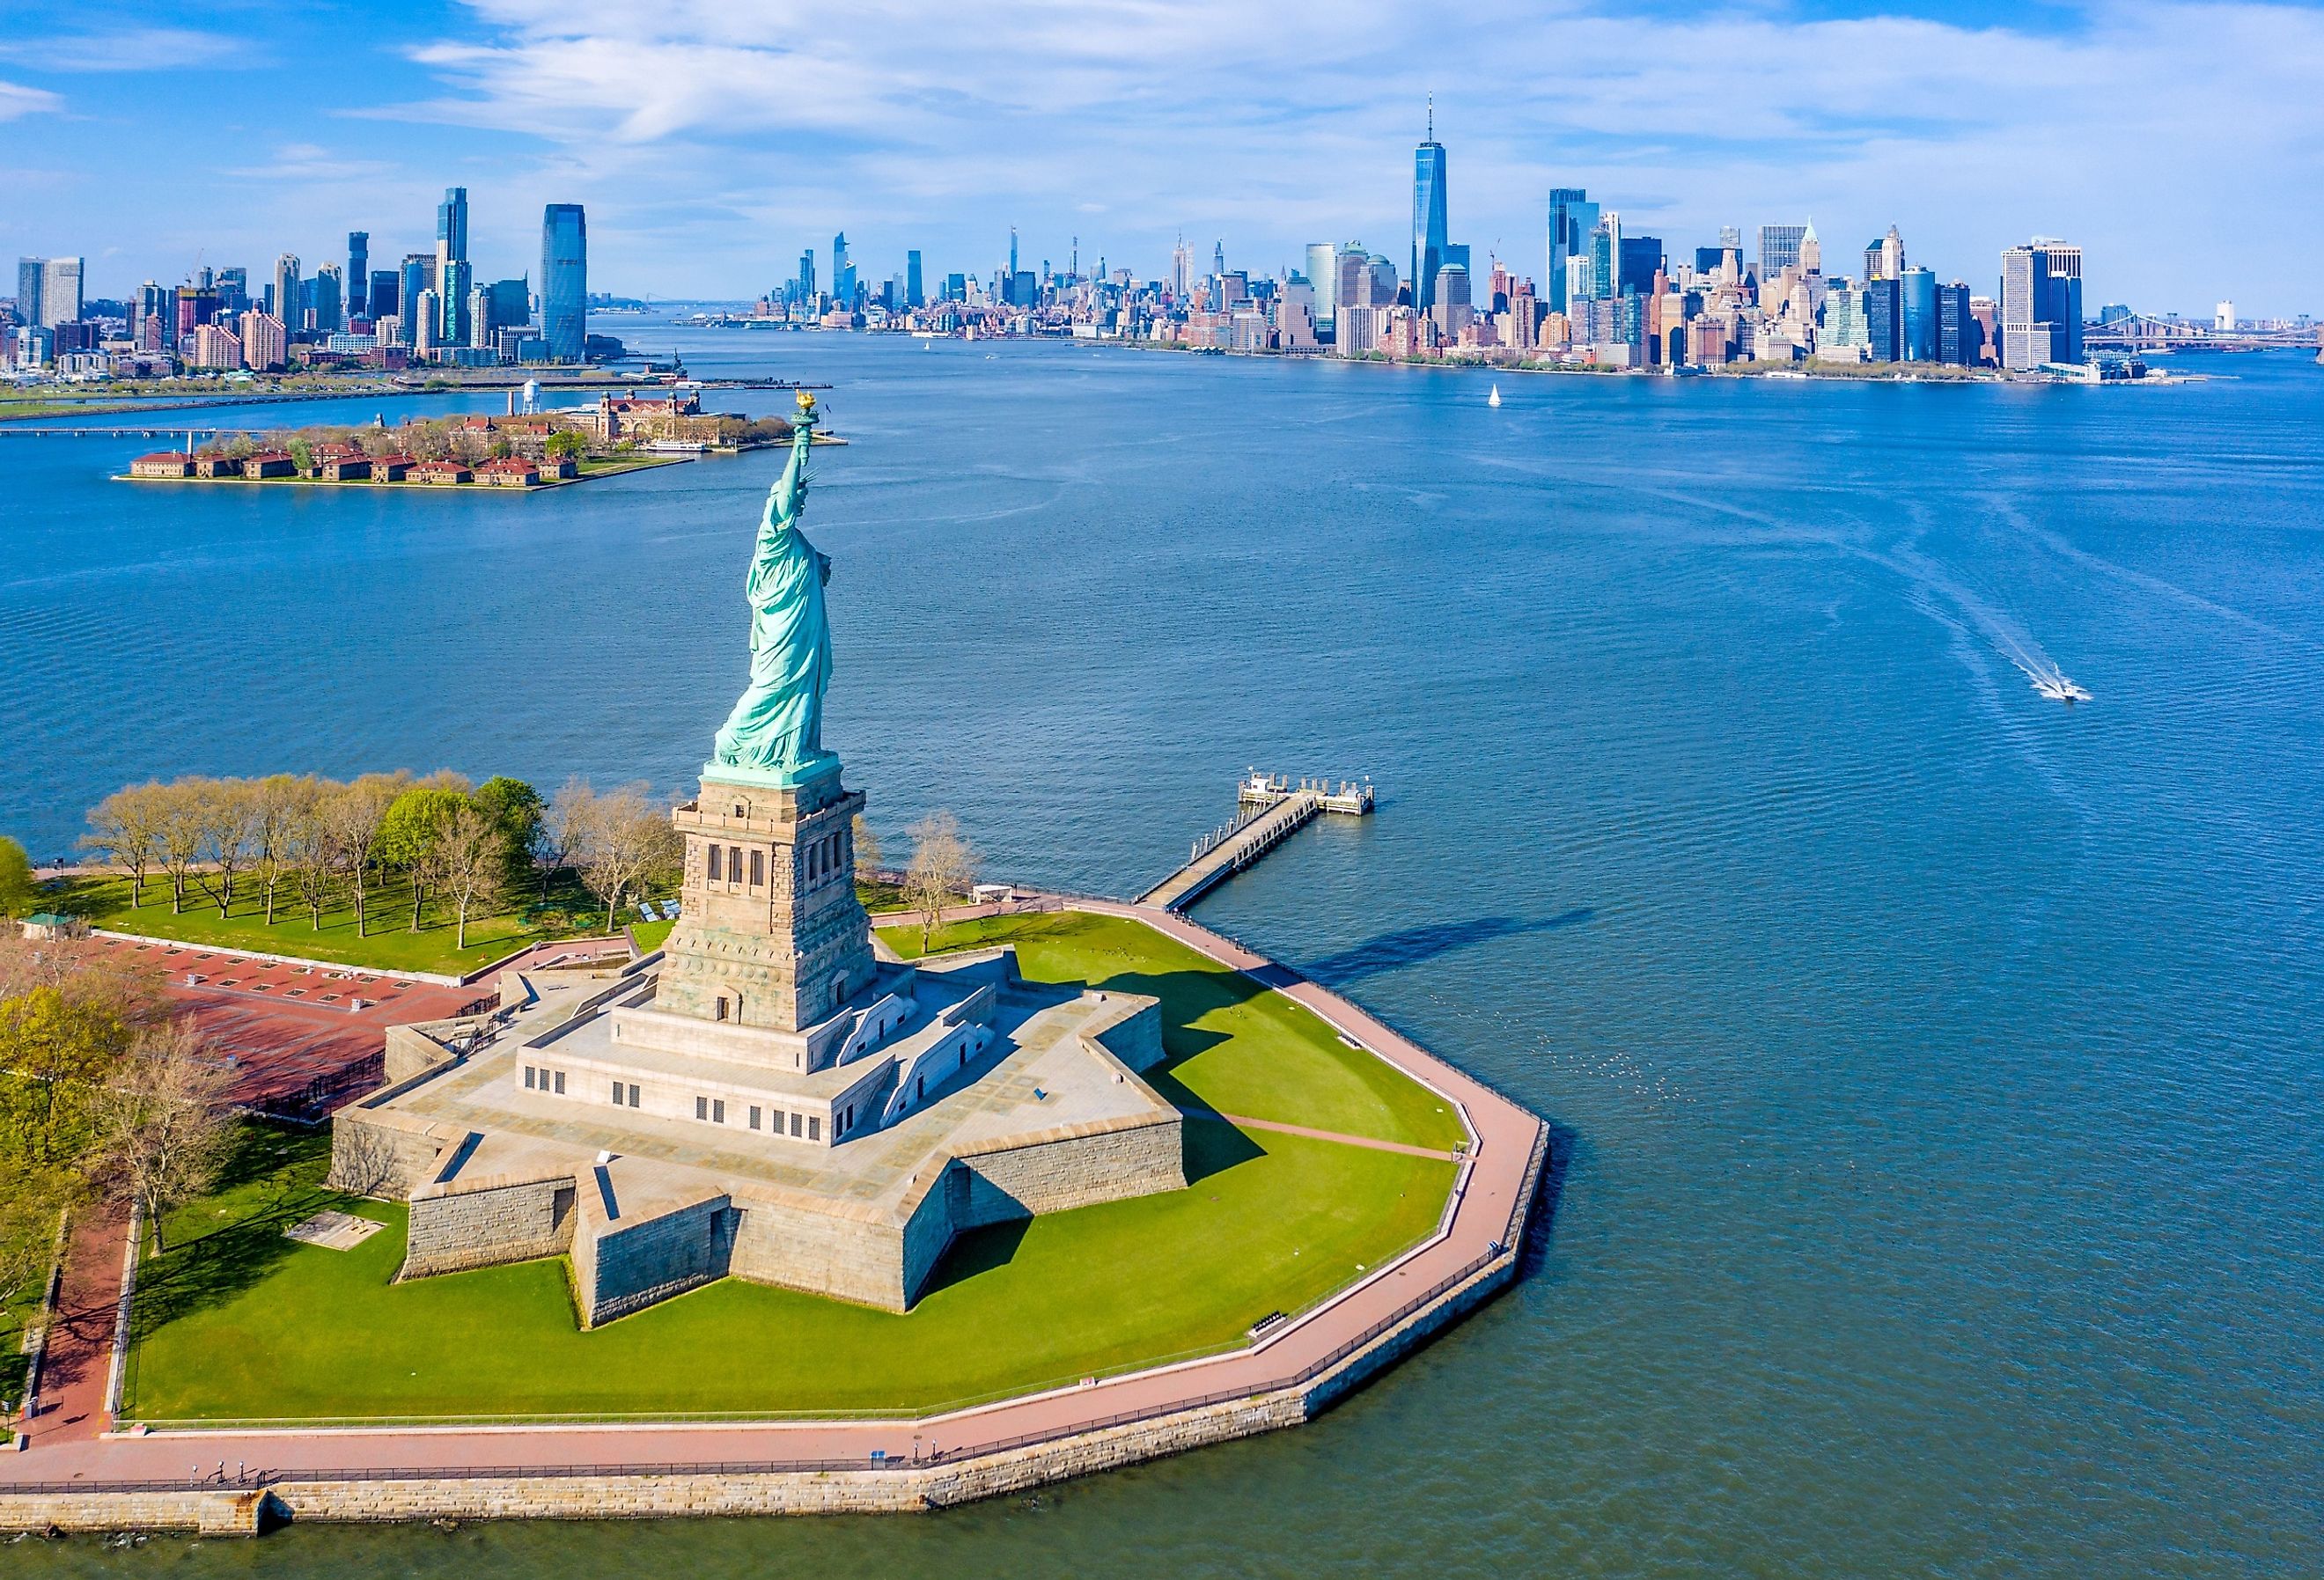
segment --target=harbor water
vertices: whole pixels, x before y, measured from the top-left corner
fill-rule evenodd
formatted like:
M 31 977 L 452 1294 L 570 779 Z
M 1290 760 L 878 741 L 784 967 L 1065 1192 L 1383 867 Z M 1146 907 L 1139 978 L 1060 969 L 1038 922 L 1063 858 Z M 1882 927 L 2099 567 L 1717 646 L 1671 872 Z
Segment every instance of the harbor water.
M 611 326 L 702 375 L 779 375 L 830 384 L 807 530 L 831 559 L 836 669 L 825 725 L 890 853 L 927 810 L 953 810 L 994 875 L 1124 895 L 1146 889 L 1228 815 L 1247 770 L 1373 780 L 1377 816 L 1321 818 L 1200 903 L 1198 916 L 1336 987 L 1552 1120 L 1560 1160 L 1532 1277 L 1313 1427 L 925 1519 L 286 1530 L 257 1543 L 20 1544 L 10 1575 L 2297 1575 L 2324 1572 L 2324 1090 L 2315 1032 L 2324 1006 L 2324 370 L 2289 357 L 2174 358 L 2218 378 L 2153 390 L 1497 375 L 1030 345 Z M 414 769 L 684 788 L 744 676 L 739 574 L 779 453 L 714 458 L 523 496 L 108 482 L 148 442 L 56 439 L 0 448 L 0 827 L 44 858 L 70 849 L 96 798 L 154 775 Z M 272 408 L 265 422 L 498 407 L 477 398 Z M 709 393 L 712 408 L 776 411 L 779 392 Z M 2032 684 L 2061 671 L 2092 698 L 2069 706 Z

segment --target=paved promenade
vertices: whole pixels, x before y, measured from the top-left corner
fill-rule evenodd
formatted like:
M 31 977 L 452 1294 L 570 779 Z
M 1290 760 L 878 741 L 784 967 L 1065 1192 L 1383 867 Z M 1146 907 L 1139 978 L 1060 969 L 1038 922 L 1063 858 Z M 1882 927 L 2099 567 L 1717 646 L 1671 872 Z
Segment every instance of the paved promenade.
M 44 1436 L 0 1470 L 0 1492 L 13 1485 L 68 1483 L 90 1489 L 160 1483 L 225 1480 L 337 1480 L 312 1473 L 409 1471 L 415 1479 L 588 1466 L 609 1472 L 836 1462 L 869 1466 L 876 1452 L 903 1462 L 936 1456 L 946 1462 L 1195 1405 L 1299 1385 L 1370 1342 L 1432 1296 L 1464 1282 L 1508 1252 L 1536 1184 L 1542 1121 L 1410 1042 L 1352 1003 L 1177 914 L 1153 906 L 1074 899 L 1074 908 L 1138 919 L 1304 1003 L 1345 1036 L 1456 1103 L 1474 1140 L 1441 1234 L 1248 1349 L 1040 1395 L 917 1420 L 696 1425 L 644 1425 L 214 1431 L 80 1439 L 62 1432 Z

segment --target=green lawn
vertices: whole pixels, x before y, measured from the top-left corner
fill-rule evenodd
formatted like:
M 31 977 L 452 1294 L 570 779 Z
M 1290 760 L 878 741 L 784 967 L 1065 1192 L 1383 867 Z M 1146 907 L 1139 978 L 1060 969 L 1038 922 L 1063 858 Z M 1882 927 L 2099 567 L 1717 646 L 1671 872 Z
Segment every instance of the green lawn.
M 567 874 L 552 888 L 549 904 L 540 906 L 529 892 L 519 909 L 471 919 L 466 949 L 455 948 L 456 929 L 449 909 L 431 900 L 423 910 L 421 930 L 410 931 L 410 890 L 401 881 L 391 881 L 369 898 L 367 932 L 358 938 L 351 899 L 336 893 L 318 930 L 292 894 L 282 894 L 272 928 L 265 923 L 263 896 L 243 879 L 230 914 L 222 918 L 216 901 L 194 890 L 183 912 L 172 914 L 168 879 L 146 881 L 144 905 L 132 908 L 129 880 L 111 877 L 76 880 L 45 903 L 88 919 L 97 927 L 201 944 L 212 944 L 383 970 L 463 975 L 532 943 L 567 937 L 604 935 L 605 912 Z
M 324 1191 L 327 1134 L 251 1126 L 221 1188 L 169 1219 L 169 1249 L 141 1271 L 129 1415 L 153 1420 L 928 1411 L 939 1407 L 1233 1346 L 1261 1316 L 1304 1309 L 1429 1234 L 1454 1176 L 1449 1161 L 1241 1128 L 1205 1115 L 1186 1124 L 1188 1188 L 978 1231 L 954 1244 L 911 1312 L 902 1316 L 728 1280 L 585 1334 L 577 1329 L 562 1259 L 394 1284 L 407 1220 L 402 1206 L 345 1200 Z M 1167 1060 L 1149 1078 L 1181 1104 L 1451 1150 L 1462 1134 L 1442 1101 L 1378 1060 L 1347 1047 L 1307 1011 L 1133 921 L 1068 912 L 946 929 L 945 947 L 1010 938 L 1028 976 L 1155 993 L 1163 1000 Z M 360 1212 L 387 1227 L 346 1252 L 295 1245 L 281 1229 L 327 1205 Z M 890 940 L 916 949 L 916 931 Z
M 1033 979 L 1155 994 L 1162 999 L 1167 1064 L 1148 1076 L 1165 1095 L 1181 1105 L 1452 1151 L 1465 1136 L 1449 1104 L 1375 1057 L 1350 1047 L 1309 1010 L 1136 921 L 1069 911 L 992 918 L 946 926 L 933 939 L 938 951 L 1000 942 L 1015 943 L 1022 973 Z M 918 927 L 883 929 L 882 938 L 908 959 L 920 952 Z
M 1305 1307 L 1430 1233 L 1453 1178 L 1450 1163 L 1342 1144 L 1236 1129 L 1205 1119 L 1186 1126 L 1191 1188 L 982 1230 L 956 1243 L 913 1312 L 901 1316 L 728 1280 L 585 1334 L 576 1328 L 561 1259 L 392 1285 L 404 1247 L 402 1206 L 338 1202 L 319 1188 L 327 1140 L 258 1128 L 221 1194 L 175 1215 L 170 1232 L 184 1238 L 141 1270 L 136 1354 L 126 1414 L 143 1419 L 915 1411 L 1234 1345 L 1261 1316 Z M 389 1225 L 351 1252 L 295 1245 L 280 1231 L 324 1204 L 350 1206 Z

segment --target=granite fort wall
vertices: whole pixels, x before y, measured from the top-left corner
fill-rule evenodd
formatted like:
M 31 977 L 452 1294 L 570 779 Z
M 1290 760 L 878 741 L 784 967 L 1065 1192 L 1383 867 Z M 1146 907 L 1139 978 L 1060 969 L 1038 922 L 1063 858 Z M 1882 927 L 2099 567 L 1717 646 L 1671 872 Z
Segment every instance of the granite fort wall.
M 734 1238 L 730 1272 L 744 1280 L 805 1290 L 899 1312 L 907 1309 L 905 1234 L 894 1224 L 793 1208 L 782 1203 L 743 1197 L 738 1201 L 742 1218 Z
M 1079 1206 L 1185 1187 L 1182 1119 L 1175 1113 L 1148 1125 L 1085 1136 L 1067 1138 L 963 1157 L 956 1162 L 968 1182 L 964 1199 L 953 1209 L 952 1221 L 955 1231 L 1019 1217 L 1063 1211 Z
M 586 1266 L 577 1261 L 574 1269 L 576 1294 L 587 1326 L 594 1326 L 727 1274 L 736 1237 L 728 1197 L 719 1194 L 627 1226 L 609 1226 L 594 1234 Z
M 1108 995 L 1109 1003 L 1127 1003 L 1139 1006 L 1134 1012 L 1090 1036 L 1133 1072 L 1142 1072 L 1163 1060 L 1164 1054 L 1159 1000 L 1147 995 L 1116 994 Z
M 332 1121 L 332 1162 L 327 1182 L 333 1188 L 358 1195 L 402 1200 L 434 1178 L 447 1145 L 445 1139 L 431 1132 L 431 1127 L 415 1124 L 399 1116 L 377 1114 L 355 1105 L 338 1111 Z
M 408 1250 L 399 1278 L 409 1279 L 563 1254 L 571 1247 L 576 1186 L 570 1176 L 525 1180 L 484 1180 L 465 1188 L 416 1197 L 410 1203 Z

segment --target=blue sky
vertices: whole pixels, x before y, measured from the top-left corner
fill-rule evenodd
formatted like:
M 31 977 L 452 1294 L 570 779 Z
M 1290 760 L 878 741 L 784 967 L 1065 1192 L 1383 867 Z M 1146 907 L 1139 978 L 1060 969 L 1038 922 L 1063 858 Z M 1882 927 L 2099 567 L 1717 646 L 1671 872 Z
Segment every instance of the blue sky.
M 441 188 L 467 185 L 480 273 L 533 269 L 544 201 L 588 206 L 594 288 L 667 296 L 748 297 L 790 273 L 801 247 L 844 228 L 867 274 L 890 273 L 918 245 L 930 272 L 991 273 L 1015 223 L 1029 263 L 1081 253 L 1158 276 L 1176 234 L 1257 271 L 1296 263 L 1303 242 L 1357 239 L 1400 259 L 1408 247 L 1410 152 L 1430 90 L 1451 161 L 1453 236 L 1538 275 L 1545 191 L 1576 184 L 1677 250 L 1713 240 L 1719 225 L 1813 220 L 1836 272 L 1893 221 L 1914 259 L 1989 291 L 2002 245 L 2037 233 L 2081 243 L 2090 299 L 2205 313 L 2224 295 L 2247 314 L 2324 310 L 2310 261 L 2324 254 L 2316 177 L 2324 165 L 2324 11 L 2290 5 L 1716 4 L 1566 0 L 1516 7 L 1291 0 L 1263 7 L 1210 0 L 1030 0 L 1005 6 L 871 0 L 852 6 L 699 0 L 193 1 L 174 6 L 0 3 L 0 248 L 88 255 L 93 293 L 182 279 L 197 261 L 263 270 L 284 249 L 312 263 L 338 254 L 348 228 L 370 229 L 375 259 L 429 245 Z

